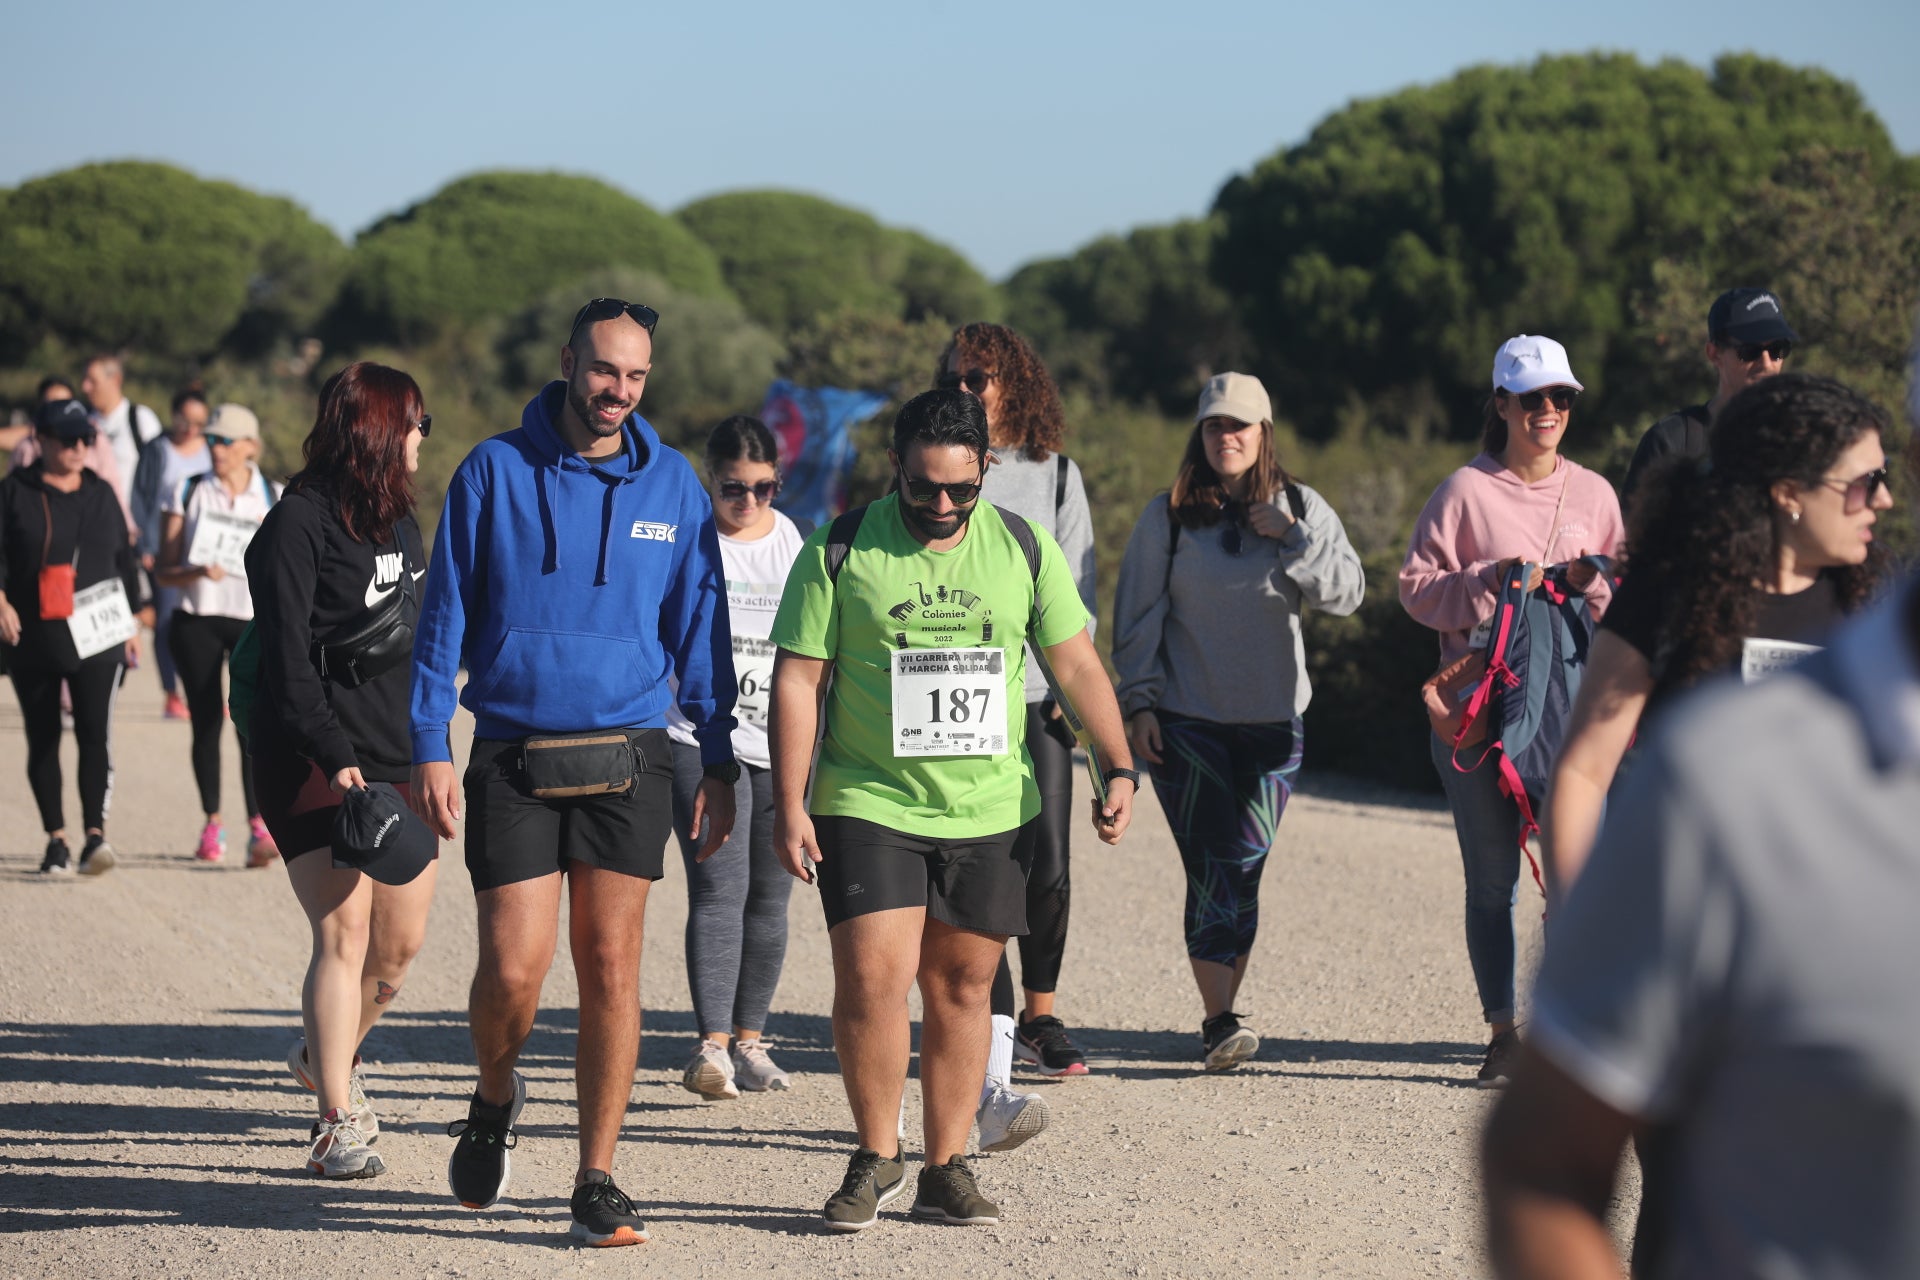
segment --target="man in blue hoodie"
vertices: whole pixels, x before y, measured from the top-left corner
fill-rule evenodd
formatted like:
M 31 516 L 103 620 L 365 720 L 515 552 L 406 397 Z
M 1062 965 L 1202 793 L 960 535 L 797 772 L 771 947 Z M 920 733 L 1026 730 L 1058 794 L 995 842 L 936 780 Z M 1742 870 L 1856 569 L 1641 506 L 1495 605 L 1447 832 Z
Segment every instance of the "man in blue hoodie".
M 671 821 L 672 759 L 665 714 L 676 703 L 692 722 L 707 772 L 691 817 L 695 835 L 706 820 L 702 858 L 724 843 L 732 824 L 734 676 L 724 577 L 710 502 L 692 467 L 635 412 L 650 368 L 655 311 L 619 300 L 598 298 L 580 310 L 561 356 L 561 374 L 525 407 L 520 428 L 491 438 L 471 451 L 452 479 L 439 525 L 414 647 L 412 714 L 414 805 L 442 838 L 452 839 L 465 799 L 467 863 L 478 902 L 479 962 L 470 997 L 470 1022 L 480 1075 L 448 1169 L 454 1196 L 469 1208 L 489 1208 L 507 1189 L 515 1123 L 527 1096 L 515 1064 L 538 1011 L 539 993 L 556 945 L 562 877 L 566 878 L 580 1007 L 576 1059 L 581 1158 L 571 1203 L 573 1237 L 596 1246 L 644 1243 L 647 1229 L 611 1178 L 613 1155 L 637 1060 L 642 922 L 651 881 L 660 878 Z M 475 738 L 463 784 L 456 782 L 449 737 L 459 667 L 470 675 L 457 700 L 475 715 Z

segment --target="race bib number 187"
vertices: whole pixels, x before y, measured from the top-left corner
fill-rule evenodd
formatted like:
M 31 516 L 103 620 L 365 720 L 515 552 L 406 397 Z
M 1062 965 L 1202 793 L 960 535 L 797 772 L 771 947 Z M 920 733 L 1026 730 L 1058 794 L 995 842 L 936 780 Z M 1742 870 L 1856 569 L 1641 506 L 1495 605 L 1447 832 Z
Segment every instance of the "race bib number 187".
M 1006 702 L 1005 651 L 996 647 L 968 649 L 896 649 L 891 655 L 891 680 L 895 757 L 926 756 L 998 756 L 1007 753 L 1008 726 Z

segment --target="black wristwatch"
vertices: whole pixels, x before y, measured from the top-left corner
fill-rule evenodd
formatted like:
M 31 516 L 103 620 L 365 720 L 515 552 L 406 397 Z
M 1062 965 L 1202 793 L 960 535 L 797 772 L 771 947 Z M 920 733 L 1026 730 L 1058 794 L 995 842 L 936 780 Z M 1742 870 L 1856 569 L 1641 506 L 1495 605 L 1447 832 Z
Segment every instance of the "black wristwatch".
M 743 770 L 737 759 L 730 759 L 722 763 L 704 765 L 702 772 L 704 777 L 719 780 L 730 786 L 736 784 Z
M 1105 771 L 1103 775 L 1103 781 L 1110 786 L 1111 782 L 1117 778 L 1124 778 L 1132 784 L 1135 791 L 1138 792 L 1140 775 L 1138 770 L 1123 768 L 1112 768 Z

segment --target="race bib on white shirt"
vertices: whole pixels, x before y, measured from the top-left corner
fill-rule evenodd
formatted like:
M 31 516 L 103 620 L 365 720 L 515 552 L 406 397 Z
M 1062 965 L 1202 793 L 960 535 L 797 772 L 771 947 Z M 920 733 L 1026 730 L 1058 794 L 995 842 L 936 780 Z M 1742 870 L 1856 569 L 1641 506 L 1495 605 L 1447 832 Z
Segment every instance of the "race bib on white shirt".
M 135 638 L 138 628 L 122 582 L 116 576 L 75 593 L 73 614 L 67 621 L 78 656 L 83 660 Z
M 1751 684 L 1795 665 L 1809 655 L 1820 651 L 1821 646 L 1771 639 L 1749 638 L 1743 642 L 1742 676 L 1744 683 Z
M 217 565 L 229 574 L 245 577 L 245 553 L 261 522 L 242 515 L 202 508 L 196 519 L 194 533 L 186 558 L 188 564 L 203 567 Z
M 734 666 L 737 684 L 735 715 L 745 723 L 765 727 L 769 720 L 770 691 L 776 652 L 776 648 L 769 639 L 736 634 L 732 638 Z
M 1008 751 L 1007 691 L 1004 649 L 991 647 L 948 649 L 904 649 L 891 652 L 891 683 L 895 757 L 936 756 L 1000 756 Z

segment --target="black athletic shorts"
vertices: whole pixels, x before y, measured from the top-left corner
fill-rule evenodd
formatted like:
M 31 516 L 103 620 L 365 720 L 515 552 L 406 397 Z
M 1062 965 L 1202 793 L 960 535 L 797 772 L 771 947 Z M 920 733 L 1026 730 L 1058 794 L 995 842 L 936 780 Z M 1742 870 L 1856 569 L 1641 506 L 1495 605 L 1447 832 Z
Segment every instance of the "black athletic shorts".
M 636 784 L 623 794 L 557 799 L 536 799 L 527 790 L 520 742 L 475 738 L 464 782 L 466 810 L 465 858 L 475 891 L 492 889 L 566 870 L 570 861 L 650 880 L 663 877 L 665 844 L 672 830 L 672 759 L 670 739 L 664 728 L 631 732 L 636 752 Z
M 951 926 L 992 934 L 1021 935 L 1027 934 L 1026 867 L 1015 854 L 1018 829 L 976 838 L 952 839 L 912 835 L 857 818 L 821 815 L 812 819 L 823 860 L 815 870 L 829 929 L 853 917 L 899 908 L 925 907 L 929 916 Z

